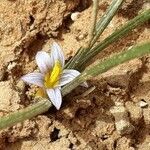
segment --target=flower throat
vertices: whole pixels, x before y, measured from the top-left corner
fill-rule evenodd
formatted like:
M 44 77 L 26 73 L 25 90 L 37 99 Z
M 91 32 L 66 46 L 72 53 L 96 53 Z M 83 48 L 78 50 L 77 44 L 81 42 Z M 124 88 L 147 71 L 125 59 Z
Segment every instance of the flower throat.
M 61 76 L 62 71 L 62 67 L 59 61 L 56 61 L 54 65 L 53 69 L 46 73 L 44 79 L 44 84 L 46 88 L 54 88 L 55 86 L 59 84 L 60 74 Z

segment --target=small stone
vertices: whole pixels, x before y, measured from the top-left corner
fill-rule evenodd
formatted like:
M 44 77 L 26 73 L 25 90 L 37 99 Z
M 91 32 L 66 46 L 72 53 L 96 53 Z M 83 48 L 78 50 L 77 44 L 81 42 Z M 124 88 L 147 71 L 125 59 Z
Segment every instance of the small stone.
M 76 21 L 79 17 L 80 16 L 80 12 L 75 12 L 71 14 L 71 17 L 72 21 Z
M 139 106 L 142 108 L 144 108 L 148 106 L 148 104 L 145 100 L 141 100 L 139 103 Z
M 13 69 L 16 65 L 16 62 L 12 62 L 11 64 L 10 62 L 7 68 L 9 71 Z
M 78 37 L 79 41 L 80 40 L 84 39 L 85 35 L 84 34 L 80 34 Z

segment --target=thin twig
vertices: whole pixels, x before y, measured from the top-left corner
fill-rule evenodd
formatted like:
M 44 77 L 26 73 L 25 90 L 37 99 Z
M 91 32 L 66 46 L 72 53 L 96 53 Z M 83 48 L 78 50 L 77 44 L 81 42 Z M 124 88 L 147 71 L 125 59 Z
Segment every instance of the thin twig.
M 95 90 L 96 87 L 94 86 L 92 87 L 91 87 L 87 90 L 80 96 L 83 96 L 84 97 L 88 95 Z

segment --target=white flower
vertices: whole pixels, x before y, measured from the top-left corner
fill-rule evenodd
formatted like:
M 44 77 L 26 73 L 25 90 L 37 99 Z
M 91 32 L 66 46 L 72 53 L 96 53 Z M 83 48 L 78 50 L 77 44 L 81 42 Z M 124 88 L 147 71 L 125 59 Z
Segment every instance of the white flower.
M 64 55 L 60 47 L 57 43 L 54 42 L 51 48 L 51 53 L 50 55 L 47 53 L 43 51 L 38 52 L 36 55 L 36 61 L 41 73 L 30 73 L 26 75 L 24 75 L 21 79 L 26 82 L 32 84 L 36 85 L 40 87 L 39 92 L 38 90 L 39 95 L 43 97 L 45 94 L 48 95 L 48 96 L 52 103 L 56 108 L 58 110 L 60 109 L 62 102 L 62 97 L 60 89 L 61 89 L 61 86 L 63 86 L 71 81 L 80 74 L 80 72 L 76 70 L 70 69 L 63 69 L 65 61 Z M 87 86 L 87 84 L 86 82 L 81 85 L 86 86 Z

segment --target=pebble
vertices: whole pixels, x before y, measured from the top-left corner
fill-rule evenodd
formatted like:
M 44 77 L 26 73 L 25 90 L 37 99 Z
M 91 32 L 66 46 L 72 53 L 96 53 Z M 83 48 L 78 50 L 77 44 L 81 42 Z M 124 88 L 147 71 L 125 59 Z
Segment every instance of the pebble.
M 17 65 L 16 62 L 12 62 L 11 64 L 10 62 L 7 68 L 9 71 L 11 70 Z
M 139 106 L 142 108 L 144 108 L 148 106 L 148 103 L 146 101 L 142 100 L 139 102 Z
M 75 12 L 71 14 L 71 17 L 72 21 L 76 21 L 79 17 L 80 16 L 80 12 Z
M 82 34 L 78 36 L 78 39 L 81 40 L 84 38 L 84 34 Z
M 87 35 L 87 33 L 82 34 L 78 35 L 77 40 L 83 40 Z

